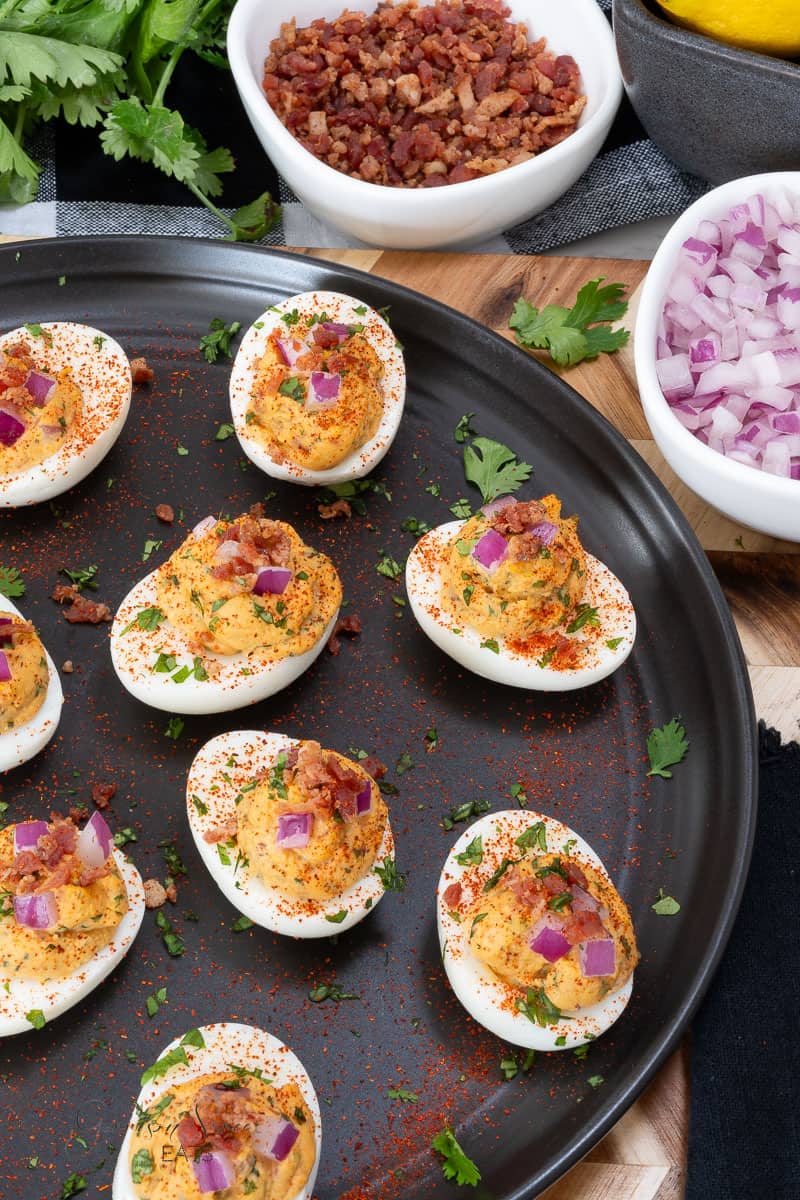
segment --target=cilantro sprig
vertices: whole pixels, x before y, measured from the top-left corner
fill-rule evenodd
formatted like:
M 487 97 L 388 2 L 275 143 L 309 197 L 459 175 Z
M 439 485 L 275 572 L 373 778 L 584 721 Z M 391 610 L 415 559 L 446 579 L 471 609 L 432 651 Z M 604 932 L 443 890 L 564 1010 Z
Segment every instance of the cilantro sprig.
M 530 476 L 533 469 L 531 465 L 519 460 L 514 452 L 502 443 L 484 437 L 478 436 L 465 446 L 463 455 L 466 480 L 478 487 L 485 504 L 502 495 L 517 491 Z
M 18 598 L 25 594 L 26 586 L 17 568 L 12 568 L 0 567 L 0 595 L 4 595 L 9 598 Z M 0 159 L 0 174 L 2 171 L 2 162 Z
M 481 1174 L 477 1166 L 465 1153 L 455 1137 L 453 1130 L 447 1126 L 432 1140 L 432 1148 L 443 1157 L 442 1170 L 444 1177 L 449 1180 L 454 1180 L 459 1185 L 477 1186 L 481 1179 Z
M 688 752 L 689 743 L 685 735 L 686 731 L 677 718 L 674 718 L 662 727 L 653 729 L 647 740 L 647 748 L 651 768 L 647 773 L 648 777 L 657 776 L 666 779 L 672 778 L 672 772 L 668 768 L 681 762 Z
M 611 353 L 626 344 L 630 335 L 626 329 L 612 330 L 609 323 L 620 319 L 627 311 L 628 303 L 621 298 L 627 285 L 614 283 L 601 287 L 603 276 L 586 284 L 578 292 L 575 304 L 570 308 L 550 304 L 539 310 L 522 297 L 517 300 L 509 320 L 509 326 L 514 332 L 518 343 L 526 349 L 546 350 L 557 365 L 572 366 L 586 359 L 594 359 L 601 353 Z

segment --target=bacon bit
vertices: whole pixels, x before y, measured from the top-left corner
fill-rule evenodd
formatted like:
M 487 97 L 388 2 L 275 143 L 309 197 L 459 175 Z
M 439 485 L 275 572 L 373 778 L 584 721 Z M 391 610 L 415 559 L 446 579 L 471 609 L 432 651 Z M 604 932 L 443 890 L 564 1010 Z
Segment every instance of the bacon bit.
M 319 515 L 324 521 L 338 517 L 349 519 L 352 514 L 352 510 L 348 501 L 344 499 L 338 499 L 330 504 L 318 504 L 318 511 Z
M 209 844 L 215 844 L 235 837 L 238 831 L 238 823 L 236 817 L 234 816 L 223 823 L 204 833 L 204 840 Z
M 363 786 L 363 779 L 360 774 L 343 765 L 333 753 L 323 751 L 317 741 L 306 741 L 301 747 L 293 778 L 294 783 L 315 807 L 329 811 L 336 811 L 346 821 L 354 819 L 357 814 L 356 798 Z
M 172 524 L 174 520 L 174 511 L 172 506 L 166 503 L 162 503 L 157 505 L 154 511 L 157 518 L 165 524 Z
M 580 886 L 584 891 L 588 891 L 588 882 L 585 874 L 581 868 L 574 862 L 570 860 L 562 861 L 562 865 L 569 883 Z
M 356 614 L 339 618 L 336 623 L 327 644 L 327 648 L 331 654 L 335 656 L 339 653 L 341 645 L 339 635 L 345 634 L 351 637 L 359 635 L 362 631 L 362 623 L 360 618 Z
M 71 660 L 66 660 L 62 665 L 61 669 L 63 673 L 68 674 L 73 673 L 74 669 L 73 664 Z
M 177 902 L 177 889 L 174 882 L 168 885 L 165 889 L 166 897 L 173 904 Z
M 573 913 L 566 923 L 562 931 L 572 946 L 581 942 L 606 938 L 608 934 L 597 912 L 590 910 L 584 910 Z
M 203 1143 L 204 1139 L 204 1132 L 200 1125 L 187 1115 L 181 1119 L 176 1128 L 176 1135 L 184 1152 L 195 1148 Z
M 93 601 L 82 595 L 74 585 L 66 585 L 58 584 L 54 590 L 51 598 L 59 604 L 71 604 L 64 612 L 65 619 L 71 623 L 83 623 L 95 625 L 112 619 L 111 611 L 107 605 Z
M 137 357 L 130 360 L 130 365 L 133 383 L 138 384 L 151 383 L 154 378 L 154 372 L 148 365 L 144 357 Z
M 88 815 L 88 809 L 83 805 L 75 805 L 70 808 L 68 813 L 69 819 L 75 823 L 86 819 Z
M 87 867 L 83 868 L 78 878 L 78 885 L 85 887 L 105 877 L 111 873 L 107 863 L 100 866 L 91 868 Z M 48 886 L 53 887 L 55 885 L 49 880 Z
M 492 528 L 505 536 L 524 533 L 528 528 L 537 524 L 546 518 L 546 511 L 543 505 L 537 499 L 528 501 L 513 501 L 493 514 L 489 523 Z
M 154 909 L 162 907 L 165 903 L 167 899 L 167 892 L 161 883 L 155 879 L 147 879 L 143 883 L 145 899 L 145 905 L 147 909 Z
M 116 792 L 116 783 L 100 783 L 92 785 L 91 794 L 92 801 L 97 808 L 103 810 L 108 808 L 111 800 Z
M 454 882 L 447 887 L 442 895 L 443 900 L 447 907 L 452 909 L 457 907 L 460 902 L 462 894 L 462 886 L 460 882 Z
M 364 771 L 368 774 L 375 780 L 379 780 L 385 777 L 388 770 L 387 766 L 375 756 L 370 755 L 360 761 L 360 765 Z

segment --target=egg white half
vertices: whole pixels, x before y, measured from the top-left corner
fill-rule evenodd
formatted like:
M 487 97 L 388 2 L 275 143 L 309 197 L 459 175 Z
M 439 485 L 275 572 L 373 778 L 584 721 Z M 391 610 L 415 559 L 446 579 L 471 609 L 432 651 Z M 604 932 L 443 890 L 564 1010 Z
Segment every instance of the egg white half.
M 92 327 L 72 322 L 53 321 L 41 323 L 41 328 L 52 336 L 52 343 L 45 343 L 42 337 L 32 337 L 24 326 L 0 335 L 0 349 L 23 339 L 33 345 L 34 355 L 40 350 L 51 375 L 70 366 L 73 379 L 83 393 L 83 412 L 75 431 L 57 452 L 40 463 L 17 472 L 0 476 L 0 507 L 12 508 L 40 503 L 73 487 L 88 475 L 108 453 L 121 433 L 130 408 L 132 381 L 129 361 L 121 346 L 110 336 Z
M 264 312 L 244 335 L 233 365 L 230 381 L 230 401 L 235 432 L 245 454 L 263 471 L 274 478 L 310 486 L 326 486 L 365 476 L 379 463 L 389 449 L 398 431 L 405 403 L 406 375 L 402 352 L 389 326 L 377 312 L 357 299 L 338 292 L 316 291 L 292 296 Z M 264 353 L 270 334 L 275 330 L 292 332 L 281 319 L 281 315 L 296 309 L 302 316 L 325 311 L 332 322 L 364 325 L 363 336 L 370 341 L 385 369 L 381 385 L 384 403 L 382 416 L 376 434 L 361 447 L 334 467 L 325 470 L 313 471 L 289 462 L 278 462 L 272 458 L 259 440 L 253 436 L 245 418 L 251 402 L 254 366 Z M 366 311 L 360 314 L 356 309 L 365 307 Z
M 318 1171 L 322 1140 L 320 1107 L 314 1087 L 303 1065 L 294 1053 L 273 1035 L 259 1028 L 231 1022 L 220 1022 L 199 1027 L 206 1046 L 202 1048 L 184 1045 L 188 1062 L 175 1064 L 164 1076 L 145 1085 L 139 1094 L 136 1103 L 141 1111 L 148 1109 L 172 1088 L 186 1083 L 199 1076 L 225 1071 L 233 1065 L 252 1070 L 259 1070 L 278 1087 L 291 1083 L 296 1084 L 314 1118 L 316 1154 L 314 1163 L 305 1186 L 289 1200 L 310 1200 Z M 131 1182 L 128 1162 L 131 1141 L 136 1125 L 136 1109 L 134 1109 L 118 1158 L 113 1178 L 112 1200 L 139 1200 Z M 160 1057 L 183 1044 L 181 1038 L 176 1038 L 165 1047 Z
M 490 968 L 473 955 L 469 947 L 467 926 L 455 920 L 442 895 L 452 883 L 461 883 L 467 896 L 470 888 L 477 899 L 486 873 L 475 888 L 476 867 L 459 864 L 456 859 L 479 834 L 482 838 L 485 858 L 491 860 L 491 846 L 502 839 L 507 850 L 515 851 L 513 840 L 538 821 L 545 824 L 548 853 L 562 852 L 569 841 L 569 855 L 594 865 L 608 878 L 608 873 L 594 849 L 568 826 L 552 818 L 530 810 L 515 809 L 486 814 L 467 828 L 448 853 L 437 887 L 437 925 L 443 962 L 448 979 L 458 999 L 474 1019 L 499 1037 L 515 1045 L 545 1051 L 574 1048 L 602 1034 L 617 1020 L 626 1007 L 632 993 L 633 977 L 621 988 L 605 997 L 602 1001 L 572 1014 L 567 1013 L 555 1024 L 544 1027 L 535 1024 L 514 1006 L 515 998 L 523 994 L 493 974 Z M 563 1037 L 563 1044 L 555 1044 Z
M 207 869 L 227 899 L 242 913 L 255 923 L 285 936 L 308 938 L 327 937 L 346 931 L 373 910 L 384 894 L 383 883 L 373 871 L 331 900 L 300 900 L 267 887 L 248 867 L 237 863 L 237 849 L 219 851 L 219 844 L 210 844 L 204 836 L 236 816 L 236 797 L 255 777 L 271 769 L 280 753 L 300 743 L 287 735 L 255 730 L 238 730 L 217 735 L 201 748 L 191 765 L 187 785 L 187 815 L 196 846 Z M 394 859 L 394 838 L 388 821 L 375 861 L 380 866 L 387 857 Z M 348 915 L 339 923 L 325 919 L 339 914 L 344 908 Z M 192 797 L 196 797 L 209 811 L 201 813 Z
M 425 634 L 443 651 L 467 669 L 492 681 L 537 691 L 566 691 L 581 688 L 600 681 L 621 666 L 630 653 L 636 637 L 636 616 L 629 596 L 623 585 L 604 563 L 587 553 L 583 602 L 597 608 L 603 637 L 590 645 L 584 667 L 558 669 L 538 665 L 536 659 L 511 648 L 503 638 L 497 639 L 498 653 L 482 644 L 486 638 L 465 623 L 460 624 L 441 604 L 443 573 L 449 547 L 466 521 L 453 521 L 434 528 L 420 538 L 409 554 L 406 566 L 406 587 L 413 614 Z M 563 628 L 557 626 L 557 632 L 581 641 L 581 634 L 568 635 Z M 615 649 L 609 648 L 605 642 L 621 639 Z
M 42 750 L 52 738 L 59 724 L 64 697 L 59 675 L 51 656 L 45 648 L 45 655 L 49 671 L 48 688 L 43 703 L 30 720 L 18 727 L 0 734 L 0 772 L 9 770 L 29 760 Z M 13 602 L 4 595 L 0 595 L 0 611 L 11 612 L 24 619 L 23 615 Z
M 123 633 L 140 611 L 158 605 L 157 574 L 155 570 L 137 583 L 123 600 L 113 621 L 110 636 L 112 664 L 123 686 L 139 701 L 164 711 L 189 715 L 225 712 L 259 702 L 288 686 L 313 664 L 328 641 L 339 613 L 338 608 L 316 643 L 306 652 L 274 661 L 267 647 L 226 656 L 205 652 L 202 657 L 209 678 L 199 681 L 192 675 L 181 683 L 175 683 L 169 673 L 155 673 L 152 668 L 161 652 L 175 656 L 178 669 L 184 665 L 191 669 L 196 657 L 182 631 L 166 621 L 155 631 L 142 630 L 137 624 Z
M 116 929 L 112 940 L 95 954 L 93 958 L 64 979 L 43 983 L 27 979 L 13 978 L 7 981 L 0 979 L 0 1036 L 7 1036 L 32 1030 L 32 1025 L 24 1015 L 32 1010 L 40 1010 L 48 1022 L 78 1003 L 104 980 L 126 954 L 137 936 L 145 912 L 145 901 L 143 883 L 138 870 L 119 849 L 113 849 L 112 854 L 126 889 L 129 907 Z

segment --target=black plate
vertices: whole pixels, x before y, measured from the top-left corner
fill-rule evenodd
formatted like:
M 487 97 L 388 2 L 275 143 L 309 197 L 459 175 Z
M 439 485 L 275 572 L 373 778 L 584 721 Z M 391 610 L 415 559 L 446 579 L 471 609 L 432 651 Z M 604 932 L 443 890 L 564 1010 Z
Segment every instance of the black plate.
M 144 876 L 165 876 L 160 840 L 173 837 L 189 871 L 171 915 L 185 938 L 186 956 L 169 959 L 149 914 L 130 956 L 107 984 L 42 1031 L 5 1042 L 0 1065 L 10 1089 L 1 1186 L 4 1197 L 57 1196 L 60 1178 L 75 1170 L 96 1186 L 108 1181 L 141 1074 L 170 1038 L 199 1023 L 234 1018 L 272 1030 L 301 1056 L 323 1102 L 324 1144 L 317 1196 L 439 1196 L 450 1192 L 429 1141 L 448 1122 L 484 1175 L 477 1196 L 529 1198 L 582 1156 L 628 1107 L 682 1032 L 722 952 L 742 890 L 755 818 L 755 735 L 748 679 L 730 614 L 702 551 L 667 493 L 619 435 L 566 384 L 494 334 L 439 304 L 376 278 L 301 257 L 212 242 L 160 239 L 46 241 L 0 250 L 0 328 L 65 316 L 98 325 L 156 368 L 156 383 L 136 390 L 130 419 L 114 451 L 86 482 L 48 506 L 0 513 L 1 561 L 19 566 L 28 584 L 22 610 L 36 621 L 56 662 L 73 661 L 60 733 L 45 753 L 4 779 L 1 793 L 14 820 L 89 800 L 90 783 L 114 779 L 113 825 L 134 825 L 140 840 L 130 848 Z M 106 627 L 68 627 L 49 598 L 60 568 L 99 563 L 97 597 L 114 607 L 146 568 L 141 561 L 146 538 L 164 539 L 150 566 L 178 544 L 183 531 L 158 524 L 152 510 L 162 500 L 184 509 L 186 527 L 209 512 L 242 510 L 274 489 L 268 507 L 333 556 L 364 631 L 282 693 L 246 712 L 188 720 L 179 741 L 165 737 L 166 716 L 139 705 L 119 687 L 109 661 Z M 570 823 L 598 849 L 633 911 L 642 955 L 629 1010 L 582 1062 L 568 1054 L 539 1055 L 531 1071 L 504 1082 L 499 1065 L 508 1049 L 469 1018 L 448 988 L 437 949 L 433 889 L 452 840 L 439 823 L 447 809 L 477 795 L 513 808 L 509 787 L 523 783 L 531 805 Z M 533 495 L 555 490 L 580 517 L 583 540 L 626 583 L 638 611 L 639 641 L 625 668 L 592 689 L 561 696 L 530 694 L 485 683 L 442 655 L 393 601 L 404 589 L 374 570 L 381 550 L 402 561 L 413 540 L 399 525 L 409 515 L 433 524 L 451 519 L 447 505 L 468 493 L 453 427 L 467 409 L 481 433 L 508 443 L 535 468 Z M 199 745 L 225 728 L 279 728 L 343 751 L 361 746 L 387 762 L 400 794 L 390 799 L 399 866 L 409 883 L 337 943 L 292 944 L 259 929 L 232 933 L 236 914 L 215 889 L 194 851 L 184 816 L 184 776 Z M 227 364 L 206 365 L 196 347 L 213 316 L 248 324 L 278 298 L 317 287 L 344 290 L 390 312 L 405 349 L 410 387 L 404 425 L 379 473 L 393 497 L 367 496 L 367 517 L 323 523 L 312 492 L 272 482 L 246 463 L 235 439 L 214 439 L 227 419 Z M 684 720 L 692 748 L 671 781 L 647 780 L 646 734 L 677 714 Z M 309 1002 L 310 986 L 333 981 L 360 998 L 338 1004 Z M 657 916 L 651 908 L 660 888 L 681 902 L 679 917 Z M 145 1015 L 145 997 L 165 984 L 169 1001 L 152 1020 Z M 417 1105 L 386 1097 L 399 1084 L 418 1094 Z M 394 766 L 405 751 L 416 765 L 400 776 Z

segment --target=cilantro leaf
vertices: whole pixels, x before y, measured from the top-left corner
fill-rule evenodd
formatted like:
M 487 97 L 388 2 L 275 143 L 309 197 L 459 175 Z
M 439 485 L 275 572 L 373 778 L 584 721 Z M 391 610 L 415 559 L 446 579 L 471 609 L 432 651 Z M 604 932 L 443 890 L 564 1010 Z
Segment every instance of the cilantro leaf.
M 228 325 L 220 318 L 216 317 L 211 320 L 209 327 L 209 332 L 201 337 L 199 347 L 202 351 L 207 362 L 214 363 L 222 356 L 231 357 L 231 341 L 241 328 L 241 322 L 235 320 Z M 223 426 L 219 429 L 229 428 L 233 433 L 233 426 Z M 218 430 L 217 439 L 222 441 Z
M 659 894 L 658 898 L 651 906 L 652 910 L 658 915 L 675 915 L 681 910 L 681 904 L 672 897 L 664 894 L 663 888 L 659 888 Z
M 688 752 L 689 742 L 685 736 L 685 730 L 676 717 L 660 728 L 655 728 L 648 737 L 647 746 L 651 769 L 647 773 L 647 777 L 656 776 L 666 779 L 672 778 L 672 772 L 666 768 L 681 762 Z
M 4 595 L 10 598 L 17 598 L 23 596 L 26 590 L 26 586 L 20 575 L 19 571 L 15 568 L 10 568 L 0 567 L 0 595 Z
M 465 447 L 463 456 L 466 481 L 473 483 L 480 491 L 484 502 L 488 502 L 499 496 L 514 492 L 530 477 L 533 468 L 528 464 L 518 460 L 514 452 L 502 443 L 482 437 L 477 437 Z
M 587 282 L 578 292 L 575 304 L 569 312 L 569 324 L 580 329 L 598 322 L 608 322 L 620 319 L 627 310 L 628 304 L 622 297 L 626 285 L 619 283 L 613 283 L 600 288 L 603 277 Z
M 540 310 L 521 297 L 515 303 L 509 322 L 519 344 L 528 349 L 546 350 L 555 363 L 562 366 L 571 366 L 585 359 L 591 359 L 603 352 L 612 352 L 626 344 L 630 336 L 628 330 L 611 330 L 608 323 L 622 317 L 627 310 L 627 302 L 621 298 L 626 285 L 614 283 L 601 287 L 602 277 L 585 284 L 580 290 L 572 308 L 549 304 Z
M 443 1157 L 442 1171 L 445 1178 L 449 1180 L 455 1180 L 458 1185 L 477 1186 L 481 1179 L 481 1174 L 475 1163 L 466 1155 L 456 1139 L 452 1129 L 447 1126 L 432 1140 L 432 1148 Z

